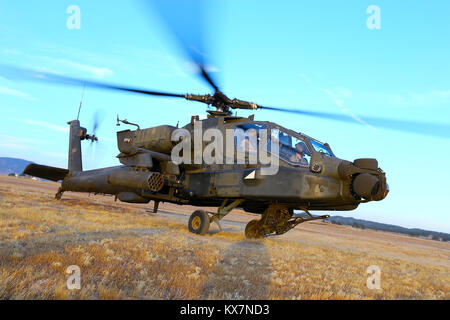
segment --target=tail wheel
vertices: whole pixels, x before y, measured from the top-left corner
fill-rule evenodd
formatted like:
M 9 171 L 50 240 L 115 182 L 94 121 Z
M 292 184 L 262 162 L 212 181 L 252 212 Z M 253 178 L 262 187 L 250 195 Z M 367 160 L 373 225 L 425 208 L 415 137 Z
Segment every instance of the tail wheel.
M 210 224 L 210 219 L 208 215 L 205 211 L 201 210 L 196 210 L 198 211 L 193 212 L 189 219 L 188 226 L 189 231 L 196 234 L 205 234 L 208 232 Z
M 62 187 L 59 187 L 59 188 L 56 194 L 55 193 L 55 198 L 56 200 L 60 200 L 62 196 L 64 191 L 63 191 Z
M 251 239 L 255 239 L 262 238 L 260 222 L 259 220 L 251 220 L 246 226 L 245 230 L 245 234 L 246 238 Z

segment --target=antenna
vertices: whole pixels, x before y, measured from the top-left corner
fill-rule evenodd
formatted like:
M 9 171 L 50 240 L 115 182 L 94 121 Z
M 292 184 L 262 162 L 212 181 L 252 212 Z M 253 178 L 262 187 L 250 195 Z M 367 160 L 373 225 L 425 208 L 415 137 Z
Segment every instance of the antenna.
M 120 121 L 118 114 L 117 116 L 117 121 L 116 125 L 119 126 L 120 126 L 120 122 L 124 123 L 125 124 L 132 125 L 137 127 L 137 130 L 140 130 L 140 126 L 138 124 L 132 123 L 126 120 L 127 119 L 121 120 Z
M 85 85 L 86 87 L 85 82 L 83 86 L 82 96 L 80 101 L 79 110 L 78 108 L 77 120 L 79 120 L 80 111 L 81 109 L 84 96 L 85 90 Z

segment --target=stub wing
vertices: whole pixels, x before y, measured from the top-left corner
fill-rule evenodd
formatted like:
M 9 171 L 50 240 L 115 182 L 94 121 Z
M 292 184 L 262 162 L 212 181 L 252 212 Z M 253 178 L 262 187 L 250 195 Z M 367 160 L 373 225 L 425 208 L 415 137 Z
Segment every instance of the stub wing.
M 58 181 L 62 180 L 68 175 L 69 171 L 70 170 L 48 166 L 36 164 L 29 164 L 25 169 L 23 172 L 24 174 L 44 179 L 54 181 Z

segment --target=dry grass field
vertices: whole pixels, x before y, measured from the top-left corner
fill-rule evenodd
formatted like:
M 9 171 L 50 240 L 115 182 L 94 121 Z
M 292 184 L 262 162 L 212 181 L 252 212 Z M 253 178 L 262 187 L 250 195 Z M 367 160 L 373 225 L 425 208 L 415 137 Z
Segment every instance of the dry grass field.
M 285 235 L 259 241 L 247 241 L 243 234 L 245 223 L 255 216 L 234 211 L 224 220 L 222 233 L 213 225 L 209 235 L 199 236 L 187 232 L 187 218 L 195 208 L 161 204 L 158 214 L 149 213 L 150 205 L 133 205 L 116 202 L 110 197 L 66 193 L 61 201 L 53 200 L 58 184 L 10 177 L 0 177 L 0 299 L 450 299 L 450 244 L 400 235 L 328 224 L 316 221 L 300 225 Z M 78 265 L 81 271 L 81 290 L 68 290 L 66 283 L 69 276 L 65 271 L 69 265 Z M 366 283 L 368 276 L 366 270 L 371 265 L 379 266 L 381 273 L 381 289 L 368 289 Z

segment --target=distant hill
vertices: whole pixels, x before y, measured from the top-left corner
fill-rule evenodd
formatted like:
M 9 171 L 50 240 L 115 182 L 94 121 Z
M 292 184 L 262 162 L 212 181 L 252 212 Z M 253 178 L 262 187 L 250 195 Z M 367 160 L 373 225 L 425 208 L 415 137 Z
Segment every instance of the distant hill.
M 0 175 L 7 175 L 11 173 L 15 173 L 19 174 L 22 173 L 25 168 L 28 164 L 33 163 L 33 162 L 27 160 L 16 158 L 0 157 Z
M 348 217 L 337 216 L 333 216 L 328 219 L 331 223 L 341 225 L 349 225 L 356 228 L 377 230 L 404 234 L 416 237 L 424 237 L 429 238 L 435 240 L 446 241 L 450 241 L 450 234 L 439 232 L 431 231 L 415 228 L 410 229 L 394 225 L 386 224 Z

